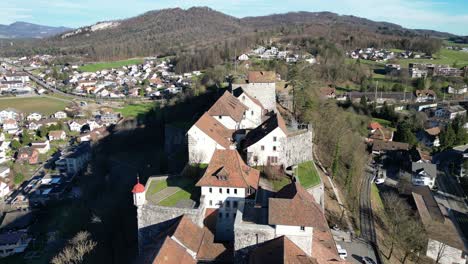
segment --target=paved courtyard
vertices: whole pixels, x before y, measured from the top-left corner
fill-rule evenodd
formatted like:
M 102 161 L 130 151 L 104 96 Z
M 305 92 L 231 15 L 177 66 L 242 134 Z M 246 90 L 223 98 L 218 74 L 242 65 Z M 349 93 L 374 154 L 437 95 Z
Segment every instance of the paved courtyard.
M 348 256 L 346 260 L 356 264 L 358 263 L 362 263 L 362 257 L 368 256 L 370 257 L 377 263 L 374 251 L 370 245 L 362 241 L 357 239 L 353 239 L 352 242 L 338 242 L 336 243 L 340 245 L 347 250 Z

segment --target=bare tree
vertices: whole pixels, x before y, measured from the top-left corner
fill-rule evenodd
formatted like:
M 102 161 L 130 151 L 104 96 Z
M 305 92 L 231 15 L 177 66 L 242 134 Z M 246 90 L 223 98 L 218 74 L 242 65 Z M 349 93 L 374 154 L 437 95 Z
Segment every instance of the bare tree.
M 51 260 L 51 264 L 78 264 L 83 263 L 84 256 L 92 251 L 96 246 L 97 242 L 93 241 L 89 232 L 87 231 L 80 231 L 70 240 L 68 241 L 68 245 L 57 255 Z

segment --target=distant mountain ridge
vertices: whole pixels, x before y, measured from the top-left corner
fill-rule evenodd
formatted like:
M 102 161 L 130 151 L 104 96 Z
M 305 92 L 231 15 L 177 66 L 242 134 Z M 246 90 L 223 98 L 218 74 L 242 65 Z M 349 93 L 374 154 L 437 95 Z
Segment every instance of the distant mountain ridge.
M 418 37 L 452 38 L 453 34 L 428 30 L 408 29 L 392 23 L 384 22 L 378 22 L 353 16 L 341 15 L 329 12 L 294 12 L 254 17 L 237 18 L 217 11 L 207 7 L 194 7 L 187 9 L 175 8 L 149 11 L 141 15 L 126 19 L 103 21 L 96 24 L 62 32 L 56 35 L 38 40 L 30 41 L 0 42 L 0 53 L 13 56 L 44 52 L 52 54 L 75 54 L 87 57 L 93 60 L 111 60 L 142 56 L 186 54 L 194 54 L 198 50 L 212 49 L 215 53 L 222 54 L 223 59 L 231 57 L 229 50 L 236 50 L 240 52 L 258 43 L 265 42 L 277 37 L 294 39 L 307 38 L 326 38 L 331 41 L 352 48 L 367 46 L 383 46 L 389 43 L 397 43 Z M 212 53 L 204 52 L 203 56 L 191 62 L 208 61 Z
M 8 25 L 0 25 L 0 38 L 22 39 L 25 38 L 45 38 L 71 30 L 70 28 L 64 27 L 54 27 L 35 24 L 24 22 L 19 21 Z

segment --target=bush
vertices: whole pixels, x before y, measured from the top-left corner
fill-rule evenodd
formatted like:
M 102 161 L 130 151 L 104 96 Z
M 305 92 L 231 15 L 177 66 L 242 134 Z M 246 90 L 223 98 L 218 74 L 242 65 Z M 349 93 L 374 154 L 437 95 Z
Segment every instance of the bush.
M 21 173 L 17 173 L 14 178 L 14 183 L 17 185 L 21 184 L 24 180 L 24 175 Z

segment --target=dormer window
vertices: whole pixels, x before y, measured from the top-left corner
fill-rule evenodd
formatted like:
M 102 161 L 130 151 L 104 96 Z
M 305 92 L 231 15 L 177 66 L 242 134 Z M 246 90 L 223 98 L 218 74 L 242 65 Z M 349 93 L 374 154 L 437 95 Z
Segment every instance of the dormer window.
M 220 169 L 214 173 L 214 176 L 216 176 L 218 180 L 224 181 L 228 180 L 228 173 L 224 168 L 224 167 Z

